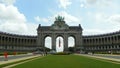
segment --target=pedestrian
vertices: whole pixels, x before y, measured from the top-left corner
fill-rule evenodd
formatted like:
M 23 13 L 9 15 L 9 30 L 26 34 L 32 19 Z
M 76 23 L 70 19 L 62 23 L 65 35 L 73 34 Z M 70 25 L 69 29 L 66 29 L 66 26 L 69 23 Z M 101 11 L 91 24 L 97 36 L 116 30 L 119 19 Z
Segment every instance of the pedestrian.
M 5 50 L 4 55 L 4 60 L 7 61 L 8 59 L 8 54 Z

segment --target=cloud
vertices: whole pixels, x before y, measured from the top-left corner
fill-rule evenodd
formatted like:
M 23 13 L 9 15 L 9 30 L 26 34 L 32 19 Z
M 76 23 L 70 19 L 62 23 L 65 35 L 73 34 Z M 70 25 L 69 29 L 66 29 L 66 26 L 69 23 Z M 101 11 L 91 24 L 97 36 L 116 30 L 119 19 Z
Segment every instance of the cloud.
M 91 4 L 96 4 L 97 2 L 97 0 L 86 0 L 86 3 L 90 4 L 93 5 Z
M 116 23 L 120 24 L 120 14 L 113 14 L 115 15 L 111 15 L 108 20 L 110 22 L 115 24 Z
M 49 18 L 41 18 L 40 16 L 36 16 L 35 18 L 34 16 L 35 21 L 40 22 L 47 22 L 45 23 L 49 22 Z
M 114 29 L 110 29 L 112 30 L 108 29 L 103 30 L 101 29 L 98 28 L 94 29 L 84 29 L 83 34 L 84 35 L 97 35 L 102 34 L 111 33 L 117 31 Z
M 7 5 L 0 3 L 0 31 L 16 34 L 23 34 L 28 35 L 26 34 L 32 35 L 36 35 L 36 31 L 31 32 L 31 30 L 35 28 L 34 26 L 36 25 L 31 25 L 31 23 L 28 24 L 25 16 L 23 15 L 25 14 L 20 13 L 17 8 L 18 7 L 16 7 L 12 5 Z M 31 28 L 32 27 L 34 28 Z
M 96 12 L 95 14 L 94 12 L 94 16 L 92 12 L 94 22 L 97 23 L 106 23 L 108 18 L 109 18 L 109 15 L 106 14 L 101 12 Z
M 98 34 L 105 33 L 105 31 L 98 29 L 84 29 L 83 34 L 84 35 L 93 35 Z
M 6 5 L 10 5 L 14 4 L 16 0 L 0 0 L 0 3 L 2 3 Z
M 90 8 L 103 9 L 112 9 L 110 8 L 115 9 L 119 8 L 117 2 L 117 0 L 81 0 L 81 3 L 84 4 L 84 7 Z
M 63 16 L 64 17 L 67 24 L 70 25 L 74 25 L 81 23 L 81 18 L 79 18 L 70 14 L 65 11 L 62 11 L 57 13 L 53 16 L 54 18 L 57 17 L 59 15 Z M 75 24 L 75 23 L 76 23 L 77 24 Z
M 112 27 L 115 27 L 113 26 L 118 27 L 120 24 L 120 14 L 115 14 L 109 15 L 104 13 L 100 13 L 96 12 L 98 13 L 94 13 L 93 17 L 94 15 L 94 19 L 96 23 L 107 24 L 112 24 L 111 28 Z
M 69 0 L 59 0 L 60 4 L 59 3 L 59 7 L 61 7 L 65 9 L 70 5 L 73 3 Z
M 28 35 L 37 35 L 37 30 L 38 24 L 30 23 L 26 23 L 27 27 L 27 31 L 23 34 Z
M 115 15 L 111 15 L 107 20 L 108 23 L 109 21 L 110 25 L 111 23 L 114 28 L 112 29 L 119 30 L 120 30 L 120 14 L 113 14 Z
M 83 8 L 86 6 L 84 4 L 80 4 L 80 7 Z
M 65 20 L 68 25 L 73 25 L 80 24 L 81 22 L 81 18 L 79 18 L 70 14 L 65 11 L 61 11 L 59 12 L 58 12 L 52 16 L 49 16 L 45 18 L 43 18 L 39 16 L 34 17 L 35 21 L 40 22 L 44 23 L 42 24 L 45 25 L 47 24 L 48 25 L 54 24 L 52 23 L 55 21 L 55 17 L 57 17 L 59 15 L 63 16 L 65 19 Z M 76 23 L 77 24 L 75 24 L 75 23 Z
M 25 16 L 23 14 L 19 13 L 18 9 L 12 5 L 6 6 L 4 4 L 0 4 L 0 30 L 3 31 L 3 30 L 7 32 L 10 32 L 8 31 L 15 33 L 13 32 L 21 33 L 22 33 L 22 32 L 27 30 L 26 27 L 26 23 L 25 25 L 26 20 Z M 22 30 L 24 31 L 21 31 Z
M 101 34 L 113 32 L 119 31 L 120 29 L 120 14 L 112 14 L 100 12 L 93 12 L 95 13 L 91 12 L 92 13 L 89 12 L 87 16 L 88 17 L 87 22 L 89 22 L 88 25 L 90 26 L 86 26 L 86 25 L 87 24 L 83 25 L 87 27 L 84 28 L 86 29 L 83 29 L 83 35 L 88 35 Z

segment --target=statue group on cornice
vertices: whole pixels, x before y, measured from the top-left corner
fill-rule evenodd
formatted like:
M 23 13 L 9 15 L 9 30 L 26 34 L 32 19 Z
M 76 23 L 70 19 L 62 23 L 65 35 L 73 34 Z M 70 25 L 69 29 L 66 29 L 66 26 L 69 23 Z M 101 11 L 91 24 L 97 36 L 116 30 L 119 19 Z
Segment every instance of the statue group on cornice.
M 58 15 L 58 17 L 55 17 L 55 21 L 64 21 L 64 17 Z

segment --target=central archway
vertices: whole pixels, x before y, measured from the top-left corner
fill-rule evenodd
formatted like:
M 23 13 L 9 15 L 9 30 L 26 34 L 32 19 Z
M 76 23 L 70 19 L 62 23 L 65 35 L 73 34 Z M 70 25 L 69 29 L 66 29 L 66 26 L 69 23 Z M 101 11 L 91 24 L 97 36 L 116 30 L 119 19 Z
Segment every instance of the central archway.
M 59 36 L 56 38 L 56 51 L 59 52 L 63 52 L 64 48 L 64 46 L 63 37 Z

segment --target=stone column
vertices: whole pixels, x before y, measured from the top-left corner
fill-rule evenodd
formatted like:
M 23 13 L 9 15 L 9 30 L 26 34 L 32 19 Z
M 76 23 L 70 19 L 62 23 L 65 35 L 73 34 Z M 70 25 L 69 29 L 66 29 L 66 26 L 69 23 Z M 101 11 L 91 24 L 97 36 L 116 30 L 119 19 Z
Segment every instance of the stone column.
M 112 36 L 110 36 L 110 42 L 108 43 L 112 44 Z
M 37 42 L 37 49 L 43 49 L 44 45 L 44 38 L 41 32 L 39 35 L 38 33 Z
M 84 48 L 83 49 L 82 41 L 82 37 L 80 33 L 79 33 L 75 36 L 76 38 L 75 46 L 76 50 L 77 50 L 81 52 L 82 52 Z
M 79 36 L 78 35 L 74 36 L 76 37 L 75 44 L 75 51 L 78 50 L 79 44 L 80 43 Z
M 100 37 L 100 46 L 103 42 L 102 41 L 102 37 Z
M 116 36 L 112 36 L 113 38 L 113 43 L 115 43 L 116 42 L 115 37 Z
M 15 43 L 18 47 L 19 41 L 18 43 L 18 38 L 16 38 L 16 41 Z
M 56 41 L 55 34 L 52 34 L 52 50 L 55 50 L 56 52 Z
M 66 33 L 64 36 L 63 42 L 64 40 L 64 51 L 68 51 L 68 37 Z
M 2 48 L 2 44 L 1 39 L 2 41 L 2 36 L 0 36 L 0 51 Z
M 37 39 L 37 47 L 41 45 L 41 39 L 39 38 L 41 38 L 40 35 L 41 34 L 38 34 Z
M 116 34 L 116 43 L 118 43 L 118 36 Z

